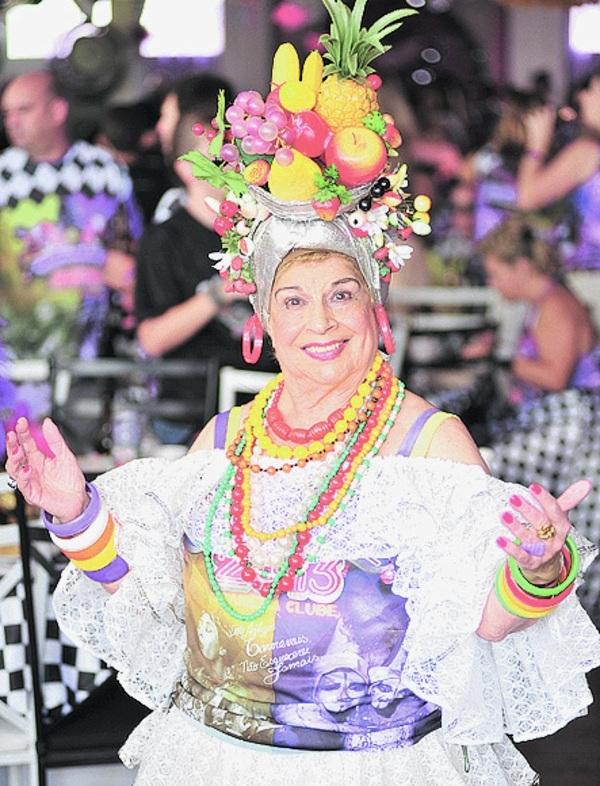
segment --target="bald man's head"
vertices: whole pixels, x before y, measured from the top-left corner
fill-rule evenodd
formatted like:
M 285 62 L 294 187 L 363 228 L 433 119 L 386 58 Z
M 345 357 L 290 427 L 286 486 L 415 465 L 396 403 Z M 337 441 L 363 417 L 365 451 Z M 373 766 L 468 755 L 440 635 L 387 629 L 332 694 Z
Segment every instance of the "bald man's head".
M 5 88 L 1 101 L 2 113 L 8 138 L 12 145 L 25 149 L 34 160 L 52 160 L 63 154 L 67 144 L 66 124 L 68 113 L 68 104 L 64 98 L 57 95 L 51 75 L 44 71 L 36 71 L 16 76 Z

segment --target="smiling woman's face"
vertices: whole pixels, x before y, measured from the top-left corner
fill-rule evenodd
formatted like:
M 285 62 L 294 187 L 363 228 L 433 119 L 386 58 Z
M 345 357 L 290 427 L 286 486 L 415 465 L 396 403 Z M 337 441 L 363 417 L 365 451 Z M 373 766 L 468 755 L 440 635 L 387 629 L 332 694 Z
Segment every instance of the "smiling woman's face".
M 268 327 L 279 362 L 285 375 L 303 379 L 319 385 L 337 385 L 347 379 L 365 375 L 377 351 L 378 337 L 372 302 L 365 283 L 356 264 L 346 256 L 324 251 L 322 257 L 316 261 L 299 261 L 283 266 L 276 276 L 271 294 Z

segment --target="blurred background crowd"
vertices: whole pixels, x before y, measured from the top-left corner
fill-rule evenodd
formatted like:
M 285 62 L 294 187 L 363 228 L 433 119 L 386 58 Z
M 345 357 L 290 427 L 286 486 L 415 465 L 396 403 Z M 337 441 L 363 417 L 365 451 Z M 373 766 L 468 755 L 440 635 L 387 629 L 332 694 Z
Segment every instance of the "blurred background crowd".
M 220 248 L 209 198 L 220 194 L 196 177 L 181 155 L 208 142 L 219 90 L 225 89 L 228 104 L 236 91 L 262 83 L 268 91 L 270 57 L 278 44 L 290 39 L 302 54 L 317 46 L 327 18 L 319 1 L 210 0 L 200 3 L 177 0 L 166 16 L 164 4 L 147 0 L 10 0 L 1 4 L 3 39 L 0 174 L 0 351 L 4 360 L 0 405 L 4 427 L 24 413 L 37 421 L 52 412 L 78 453 L 118 462 L 174 445 L 184 450 L 209 416 L 230 398 L 229 384 L 251 392 L 256 384 L 241 357 L 240 336 L 250 306 L 236 293 L 226 293 L 209 256 Z M 418 13 L 391 37 L 392 49 L 378 60 L 381 108 L 394 116 L 402 136 L 401 157 L 410 167 L 409 191 L 432 198 L 431 235 L 412 238 L 416 253 L 392 284 L 389 304 L 397 347 L 394 364 L 414 390 L 463 417 L 498 473 L 528 475 L 541 466 L 530 459 L 531 443 L 514 445 L 514 432 L 534 403 L 537 419 L 547 396 L 577 389 L 579 398 L 560 406 L 581 425 L 581 398 L 599 387 L 596 333 L 600 294 L 600 4 L 552 0 L 406 0 Z M 565 449 L 565 435 L 557 435 L 554 460 L 544 457 L 548 480 L 556 483 Z M 366 22 L 398 5 L 387 0 L 370 0 Z M 248 372 L 247 381 L 224 383 L 223 366 Z M 263 352 L 259 373 L 277 370 L 273 356 Z M 156 361 L 183 362 L 173 371 Z
M 278 367 L 270 352 L 251 370 L 242 360 L 240 338 L 250 305 L 237 293 L 226 292 L 209 256 L 221 248 L 210 198 L 221 196 L 179 158 L 190 149 L 206 150 L 219 90 L 225 90 L 227 105 L 238 91 L 262 85 L 268 93 L 272 54 L 281 42 L 292 41 L 303 59 L 326 30 L 326 14 L 318 0 L 7 0 L 0 2 L 0 454 L 4 449 L 4 431 L 22 414 L 38 423 L 51 413 L 91 474 L 138 455 L 179 455 L 214 412 L 253 394 Z M 574 522 L 593 542 L 600 543 L 600 10 L 600 3 L 560 0 L 368 0 L 366 23 L 403 4 L 418 10 L 390 40 L 393 48 L 377 61 L 382 111 L 393 115 L 403 140 L 398 153 L 409 168 L 409 192 L 431 197 L 431 235 L 411 238 L 415 254 L 391 284 L 388 305 L 397 348 L 391 363 L 412 389 L 463 418 L 496 474 L 511 481 L 544 483 L 555 494 L 579 477 L 590 477 L 596 489 L 573 515 Z M 583 602 L 600 623 L 600 570 L 590 571 Z
M 269 57 L 280 42 L 291 39 L 301 53 L 316 47 L 327 22 L 319 1 L 211 0 L 202 4 L 177 0 L 166 18 L 164 6 L 151 0 L 48 0 L 3 2 L 2 133 L 0 160 L 0 253 L 1 351 L 6 360 L 0 402 L 5 426 L 24 413 L 37 420 L 53 412 L 78 452 L 119 461 L 169 445 L 186 446 L 223 399 L 222 367 L 244 369 L 239 338 L 250 307 L 237 293 L 226 293 L 208 255 L 220 248 L 209 200 L 219 193 L 195 178 L 181 154 L 207 144 L 220 88 L 228 97 L 251 84 L 269 85 Z M 389 303 L 397 345 L 395 367 L 414 389 L 463 417 L 479 441 L 499 461 L 501 428 L 546 394 L 598 387 L 597 321 L 600 305 L 600 10 L 598 3 L 503 0 L 406 0 L 420 12 L 395 33 L 392 50 L 378 60 L 381 108 L 394 116 L 402 136 L 401 157 L 410 167 L 409 191 L 432 198 L 432 235 L 415 239 L 414 257 L 393 283 Z M 139 371 L 143 360 L 184 361 L 177 376 L 155 363 L 152 374 Z M 386 0 L 372 0 L 367 7 L 367 22 L 398 5 Z M 509 464 L 522 474 L 525 461 L 511 442 Z M 98 358 L 127 362 L 107 367 L 84 365 Z M 268 353 L 258 371 L 276 371 L 276 362 Z M 31 361 L 48 364 L 41 372 Z

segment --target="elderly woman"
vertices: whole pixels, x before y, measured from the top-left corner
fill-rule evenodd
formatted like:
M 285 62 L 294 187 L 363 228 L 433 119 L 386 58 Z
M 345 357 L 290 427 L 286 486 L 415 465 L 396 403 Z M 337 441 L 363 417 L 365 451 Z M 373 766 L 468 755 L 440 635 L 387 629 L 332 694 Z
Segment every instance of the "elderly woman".
M 173 463 L 153 458 L 131 462 L 86 485 L 75 459 L 50 420 L 43 425 L 54 458 L 39 454 L 23 419 L 8 437 L 9 471 L 29 501 L 43 508 L 45 525 L 73 563 L 64 571 L 55 601 L 62 628 L 116 667 L 125 690 L 154 710 L 133 733 L 120 754 L 128 766 L 138 766 L 137 786 L 264 784 L 402 784 L 424 786 L 535 784 L 538 778 L 505 735 L 521 740 L 549 734 L 586 710 L 591 698 L 584 674 L 600 662 L 599 636 L 571 590 L 591 547 L 572 530 L 567 514 L 588 492 L 588 483 L 575 483 L 557 499 L 535 484 L 530 490 L 492 479 L 471 438 L 457 419 L 432 410 L 427 402 L 405 390 L 378 347 L 381 332 L 387 351 L 392 349 L 381 287 L 398 259 L 405 257 L 407 230 L 423 231 L 425 200 L 411 200 L 404 192 L 405 173 L 390 166 L 373 173 L 371 154 L 361 154 L 360 171 L 318 167 L 323 150 L 315 141 L 319 122 L 301 108 L 311 95 L 300 86 L 289 49 L 275 59 L 276 99 L 287 112 L 301 114 L 294 141 L 278 168 L 272 155 L 236 146 L 242 162 L 217 137 L 222 164 L 191 156 L 199 174 L 230 187 L 215 223 L 225 236 L 218 264 L 230 286 L 249 291 L 256 313 L 243 338 L 247 360 L 258 357 L 263 326 L 269 332 L 282 372 L 245 407 L 218 415 L 204 430 L 187 456 Z M 240 94 L 236 112 L 226 114 L 232 133 L 247 130 L 234 125 L 269 110 L 257 94 Z M 346 32 L 361 19 L 342 3 L 327 3 Z M 394 677 L 394 707 L 382 712 L 381 680 L 389 671 Z M 374 139 L 379 133 L 358 125 L 344 139 Z M 262 169 L 261 184 L 247 190 L 235 175 L 250 183 Z M 371 115 L 369 122 L 394 141 L 393 133 Z M 270 122 L 287 120 L 273 110 Z
M 590 700 L 583 673 L 599 662 L 598 638 L 573 593 L 546 616 L 537 596 L 516 592 L 514 605 L 505 608 L 493 578 L 512 555 L 517 573 L 533 593 L 567 579 L 562 559 L 577 560 L 564 546 L 570 527 L 566 512 L 585 492 L 575 485 L 557 501 L 537 485 L 529 491 L 493 480 L 461 422 L 451 417 L 432 430 L 428 403 L 403 389 L 380 354 L 372 298 L 360 268 L 349 255 L 328 249 L 292 251 L 278 267 L 268 297 L 268 326 L 283 374 L 243 410 L 226 452 L 220 418 L 207 426 L 188 456 L 172 464 L 150 459 L 131 463 L 96 480 L 100 505 L 54 425 L 47 420 L 43 429 L 56 458 L 40 455 L 23 419 L 9 436 L 9 468 L 29 501 L 43 508 L 55 541 L 71 555 L 66 541 L 94 504 L 99 510 L 80 540 L 102 521 L 118 531 L 115 553 L 131 567 L 125 576 L 82 562 L 65 570 L 56 601 L 62 627 L 118 669 L 123 686 L 155 711 L 132 736 L 122 753 L 127 764 L 141 764 L 137 784 L 224 784 L 241 775 L 247 784 L 265 784 L 275 776 L 287 783 L 370 783 L 459 784 L 533 784 L 535 776 L 503 734 L 523 739 L 552 732 L 582 711 Z M 408 653 L 400 670 L 409 714 L 396 713 L 390 718 L 372 711 L 367 668 L 391 664 L 401 647 Z M 363 674 L 338 686 L 340 709 L 323 722 L 318 705 L 321 661 L 337 653 L 341 674 L 351 651 L 365 663 Z M 209 658 L 200 633 L 209 615 L 223 652 Z M 230 665 L 226 682 L 215 664 L 225 656 Z M 295 441 L 312 430 L 312 443 Z M 358 737 L 364 749 L 349 752 Z M 313 441 L 332 447 L 316 452 Z

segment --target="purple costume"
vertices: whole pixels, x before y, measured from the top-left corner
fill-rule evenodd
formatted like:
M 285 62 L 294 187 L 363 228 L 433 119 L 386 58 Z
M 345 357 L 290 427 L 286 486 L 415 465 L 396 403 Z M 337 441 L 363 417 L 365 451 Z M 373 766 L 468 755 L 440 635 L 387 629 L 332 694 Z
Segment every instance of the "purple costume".
M 591 178 L 576 189 L 573 195 L 573 202 L 579 217 L 578 242 L 573 254 L 567 261 L 567 267 L 571 270 L 600 270 L 600 167 Z

